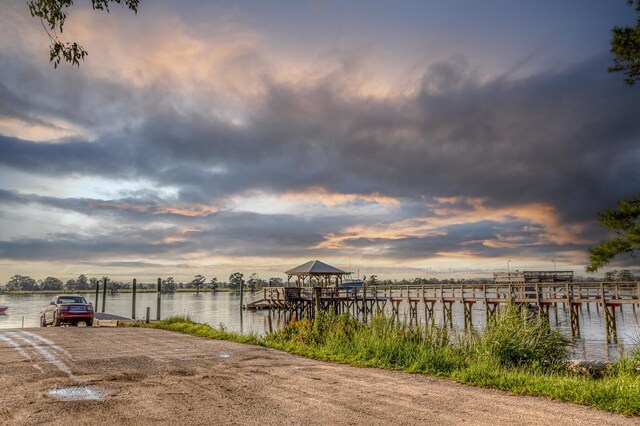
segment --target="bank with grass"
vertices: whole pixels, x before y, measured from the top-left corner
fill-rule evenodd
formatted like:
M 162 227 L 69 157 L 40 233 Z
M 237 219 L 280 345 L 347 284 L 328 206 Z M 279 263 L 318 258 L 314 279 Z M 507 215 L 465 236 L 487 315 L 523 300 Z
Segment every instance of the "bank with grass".
M 281 329 L 265 336 L 245 335 L 196 323 L 184 317 L 175 317 L 147 326 L 210 338 L 264 346 L 311 358 L 363 367 L 373 367 L 398 370 L 447 378 L 466 384 L 500 389 L 518 394 L 540 396 L 587 405 L 610 411 L 631 415 L 640 415 L 640 353 L 626 354 L 599 373 L 573 371 L 568 366 L 567 360 L 570 341 L 557 330 L 553 330 L 547 321 L 536 317 L 516 306 L 507 306 L 481 331 L 454 331 L 439 326 L 416 327 L 381 316 L 374 317 L 367 323 L 363 323 L 348 315 L 321 314 L 314 320 L 306 319 L 290 323 Z

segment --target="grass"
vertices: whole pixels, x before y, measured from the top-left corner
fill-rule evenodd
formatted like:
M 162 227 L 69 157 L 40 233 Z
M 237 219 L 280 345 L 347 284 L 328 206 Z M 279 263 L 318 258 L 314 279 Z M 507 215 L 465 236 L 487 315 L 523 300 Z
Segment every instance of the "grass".
M 253 334 L 243 334 L 227 331 L 221 323 L 218 329 L 205 324 L 194 323 L 188 316 L 174 316 L 158 322 L 147 324 L 139 324 L 139 326 L 147 328 L 154 328 L 178 332 L 195 336 L 203 337 L 220 340 L 224 340 L 246 344 L 261 345 L 262 341 L 259 337 Z
M 551 328 L 547 321 L 536 318 L 515 306 L 507 306 L 487 326 L 483 332 L 472 331 L 455 333 L 446 328 L 431 326 L 419 328 L 378 315 L 365 324 L 347 315 L 321 314 L 314 320 L 306 319 L 292 323 L 267 336 L 243 335 L 207 325 L 193 323 L 188 317 L 175 317 L 147 326 L 199 336 L 265 346 L 316 359 L 360 366 L 400 370 L 448 378 L 466 384 L 500 389 L 517 394 L 540 396 L 592 406 L 609 411 L 632 415 L 640 415 L 640 353 L 627 354 L 608 368 L 601 377 L 576 374 L 566 368 L 569 340 Z

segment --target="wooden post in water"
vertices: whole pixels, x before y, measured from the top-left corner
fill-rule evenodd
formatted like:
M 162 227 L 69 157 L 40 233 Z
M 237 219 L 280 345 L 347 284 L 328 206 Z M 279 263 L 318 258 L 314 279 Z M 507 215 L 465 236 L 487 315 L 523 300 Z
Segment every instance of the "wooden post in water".
M 99 301 L 99 286 L 100 280 L 96 280 L 95 298 L 94 311 L 96 312 L 98 311 Z
M 107 280 L 106 276 L 103 280 L 103 292 L 102 307 L 101 312 L 104 313 L 105 311 L 106 294 L 107 288 Z
M 242 278 L 240 285 L 240 311 L 242 315 L 243 305 L 244 287 L 244 281 Z
M 135 319 L 136 315 L 136 292 L 137 282 L 135 278 L 134 278 L 132 282 L 132 319 Z
M 366 323 L 368 319 L 367 304 L 368 303 L 367 298 L 367 286 L 365 283 L 363 286 L 363 315 L 364 313 L 363 319 L 365 323 Z
M 157 320 L 160 321 L 161 317 L 161 278 L 158 278 L 157 281 Z
M 150 309 L 151 309 L 150 307 L 146 307 L 146 323 L 149 323 L 150 321 Z
M 314 317 L 318 315 L 321 310 L 321 299 L 320 301 L 321 295 L 321 288 L 319 287 L 314 287 L 314 296 L 315 310 Z
M 601 299 L 602 303 L 605 322 L 605 326 L 606 338 L 607 343 L 613 342 L 614 343 L 618 343 L 617 329 L 615 313 L 615 305 L 607 303 L 605 288 L 603 283 L 600 284 Z

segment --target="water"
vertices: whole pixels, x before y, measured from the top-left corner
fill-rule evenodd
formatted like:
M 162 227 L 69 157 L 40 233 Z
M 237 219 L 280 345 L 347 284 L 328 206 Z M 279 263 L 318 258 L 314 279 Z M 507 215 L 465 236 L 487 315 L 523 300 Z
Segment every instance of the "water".
M 268 330 L 268 311 L 248 312 L 240 312 L 240 299 L 238 294 L 223 292 L 215 294 L 203 292 L 198 295 L 194 293 L 177 293 L 170 295 L 162 295 L 161 313 L 163 318 L 175 315 L 187 315 L 194 321 L 217 327 L 223 325 L 227 330 L 262 335 Z M 627 351 L 635 347 L 640 339 L 640 322 L 631 305 L 623 306 L 623 310 L 617 310 L 616 314 L 619 345 L 607 344 L 605 338 L 605 326 L 602 310 L 592 303 L 588 308 L 583 306 L 580 316 L 581 337 L 573 340 L 572 357 L 577 359 L 606 360 L 617 358 L 621 351 Z M 32 294 L 28 295 L 0 295 L 0 305 L 6 305 L 10 307 L 5 315 L 0 315 L 0 328 L 20 328 L 24 320 L 24 327 L 38 327 L 40 323 L 40 310 L 48 304 L 53 295 Z M 131 318 L 131 293 L 122 293 L 114 295 L 107 295 L 106 304 L 106 312 Z M 156 318 L 156 293 L 137 293 L 136 314 L 137 319 L 144 319 L 147 307 L 151 307 L 151 319 Z M 550 307 L 550 322 L 555 327 L 570 337 L 569 312 L 560 305 L 557 309 Z M 480 330 L 485 324 L 485 313 L 482 303 L 473 306 L 473 325 Z M 463 305 L 453 304 L 453 317 L 454 327 L 464 328 Z M 282 326 L 286 321 L 285 316 L 274 311 L 272 323 L 274 328 Z M 436 304 L 435 311 L 436 324 L 442 324 L 442 309 Z M 401 304 L 399 312 L 408 321 L 408 307 Z M 419 304 L 418 311 L 419 321 L 424 324 L 424 310 Z M 85 294 L 85 299 L 94 303 L 94 295 Z M 100 299 L 99 309 L 103 305 Z
M 49 390 L 48 393 L 53 398 L 65 401 L 96 400 L 102 400 L 108 393 L 104 390 L 96 387 L 86 386 L 75 386 L 66 388 Z
M 202 292 L 198 295 L 194 293 L 162 294 L 161 311 L 162 318 L 178 315 L 188 315 L 193 321 L 207 324 L 218 327 L 221 323 L 229 330 L 246 333 L 262 334 L 268 329 L 267 320 L 268 312 L 243 312 L 242 320 L 240 314 L 240 299 L 238 294 L 223 292 L 215 294 L 208 292 Z M 53 295 L 39 294 L 13 295 L 0 295 L 0 305 L 10 306 L 5 315 L 0 315 L 0 328 L 21 328 L 24 316 L 24 327 L 38 327 L 40 323 L 40 310 L 48 305 Z M 105 312 L 130 318 L 132 314 L 132 293 L 120 293 L 113 295 L 107 294 Z M 144 319 L 147 307 L 151 307 L 151 319 L 155 319 L 157 302 L 156 293 L 136 293 L 136 319 Z M 95 305 L 95 294 L 84 294 L 85 299 Z M 274 327 L 283 323 L 284 317 L 279 323 L 276 315 L 273 323 Z M 101 293 L 97 311 L 101 311 L 102 303 Z

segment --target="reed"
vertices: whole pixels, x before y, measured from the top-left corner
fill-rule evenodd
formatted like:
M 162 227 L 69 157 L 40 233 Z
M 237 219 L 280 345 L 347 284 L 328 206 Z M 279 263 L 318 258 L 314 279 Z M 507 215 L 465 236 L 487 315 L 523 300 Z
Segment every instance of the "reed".
M 477 340 L 476 349 L 480 355 L 498 363 L 503 366 L 515 367 L 522 366 L 547 369 L 556 367 L 567 359 L 570 340 L 558 331 L 553 329 L 546 318 L 539 318 L 525 308 L 513 304 L 509 304 L 490 320 L 485 329 Z

